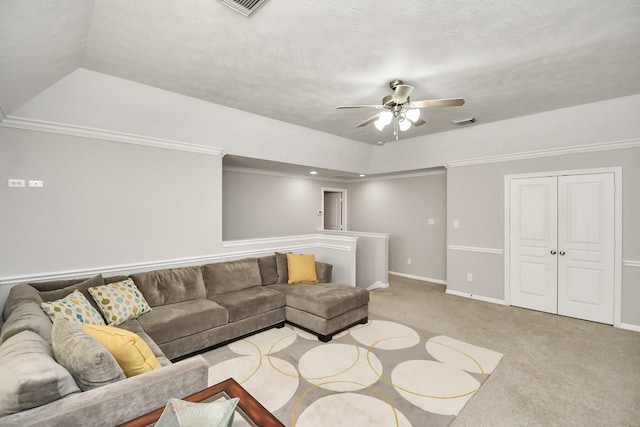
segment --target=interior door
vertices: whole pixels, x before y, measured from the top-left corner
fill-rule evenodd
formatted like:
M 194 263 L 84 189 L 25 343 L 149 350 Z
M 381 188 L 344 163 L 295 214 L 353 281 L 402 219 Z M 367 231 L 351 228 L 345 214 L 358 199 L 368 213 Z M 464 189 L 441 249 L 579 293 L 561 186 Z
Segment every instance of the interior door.
M 512 179 L 510 186 L 509 234 L 510 244 L 509 261 L 511 305 L 604 323 L 613 324 L 614 306 L 615 194 L 614 176 L 611 172 L 598 174 L 534 178 Z
M 558 244 L 558 314 L 610 324 L 613 322 L 614 286 L 614 246 L 615 242 L 614 225 L 614 175 L 609 173 L 602 174 L 571 176 L 562 176 L 558 178 L 559 203 L 558 210 L 559 223 L 564 225 L 559 229 Z
M 342 217 L 342 193 L 338 192 L 324 192 L 324 230 L 343 230 Z
M 511 181 L 510 192 L 510 296 L 512 305 L 557 314 L 557 181 L 555 177 L 543 177 L 541 178 L 515 179 Z

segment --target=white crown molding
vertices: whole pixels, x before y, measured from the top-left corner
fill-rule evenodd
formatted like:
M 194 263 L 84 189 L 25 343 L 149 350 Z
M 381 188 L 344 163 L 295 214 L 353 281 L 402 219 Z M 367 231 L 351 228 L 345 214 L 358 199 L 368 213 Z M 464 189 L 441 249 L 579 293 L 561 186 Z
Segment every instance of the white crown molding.
M 636 268 L 640 267 L 640 261 L 630 260 L 623 260 L 622 262 L 623 266 L 630 267 L 636 267 Z
M 388 274 L 396 276 L 415 280 L 424 281 L 425 281 L 438 284 L 445 285 L 447 284 L 446 280 L 437 279 L 426 277 L 408 274 L 397 272 L 389 271 Z
M 484 157 L 450 161 L 446 163 L 446 167 L 449 168 L 475 165 L 500 162 L 531 159 L 536 158 L 593 152 L 619 149 L 636 148 L 640 147 L 640 139 L 631 139 L 629 140 L 616 141 L 565 147 L 555 148 L 525 152 Z
M 360 178 L 355 178 L 347 180 L 350 183 L 392 180 L 414 178 L 419 177 L 439 175 L 445 175 L 447 170 L 443 169 L 442 170 L 428 171 L 418 172 L 404 173 L 400 172 L 387 175 L 379 176 L 375 176 Z
M 316 175 L 310 175 L 290 173 L 258 169 L 229 166 L 224 166 L 222 171 L 259 175 L 279 177 L 303 179 L 317 181 L 332 182 L 345 183 L 350 182 L 350 180 L 342 178 L 324 177 Z M 313 169 L 313 166 L 308 168 Z
M 33 131 L 73 136 L 124 143 L 147 146 L 166 149 L 218 156 L 224 156 L 223 150 L 220 148 L 158 138 L 125 133 L 74 125 L 64 124 L 40 120 L 11 116 L 7 116 L 0 122 L 0 127 L 14 128 Z
M 450 250 L 473 252 L 493 254 L 504 255 L 504 249 L 485 248 L 479 247 L 463 246 L 455 245 L 449 245 L 446 247 Z

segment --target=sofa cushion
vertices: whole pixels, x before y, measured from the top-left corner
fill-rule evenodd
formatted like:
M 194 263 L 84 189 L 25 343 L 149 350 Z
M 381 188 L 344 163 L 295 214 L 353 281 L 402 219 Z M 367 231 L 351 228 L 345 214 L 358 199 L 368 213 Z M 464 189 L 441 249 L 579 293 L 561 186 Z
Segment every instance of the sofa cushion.
M 89 293 L 88 288 L 98 286 L 105 284 L 101 274 L 98 275 L 71 285 L 65 286 L 59 289 L 45 290 L 39 292 L 44 302 L 48 302 L 55 301 L 63 298 L 70 294 L 75 290 L 79 290 L 87 299 L 92 306 L 97 310 L 100 309 Z M 53 286 L 55 282 L 51 282 L 48 286 L 44 287 L 47 289 Z M 60 281 L 61 285 L 68 281 Z
M 89 292 L 99 307 L 109 326 L 116 326 L 128 320 L 134 319 L 145 313 L 151 312 L 151 308 L 140 291 L 130 278 L 123 281 L 95 287 L 89 288 Z
M 16 308 L 24 303 L 29 301 L 34 302 L 40 305 L 43 301 L 40 294 L 37 289 L 30 285 L 23 283 L 24 284 L 19 284 L 11 288 L 3 309 L 3 316 L 4 320 L 7 320 L 15 308 Z
M 171 361 L 167 358 L 163 352 L 153 339 L 146 333 L 138 321 L 139 320 L 134 319 L 126 322 L 118 326 L 120 328 L 125 329 L 138 335 L 149 347 L 154 355 L 162 366 L 166 366 L 171 365 Z
M 151 307 L 197 299 L 202 298 L 206 298 L 206 292 L 201 270 L 200 266 L 168 269 L 132 274 L 131 276 Z
M 288 271 L 287 254 L 283 253 L 275 252 L 276 262 L 276 266 L 277 270 L 278 278 L 276 283 L 288 283 Z
M 261 286 L 262 282 L 259 265 L 256 258 L 245 258 L 247 259 L 208 264 L 202 267 L 203 274 L 208 298 L 230 292 L 237 291 L 257 286 Z
M 88 301 L 80 291 L 74 290 L 72 293 L 61 299 L 50 302 L 41 302 L 42 309 L 48 314 L 52 321 L 58 318 L 76 321 L 83 323 L 90 323 L 104 325 L 104 321 L 102 317 L 98 312 Z
M 162 367 L 147 344 L 136 334 L 125 329 L 107 326 L 83 324 L 84 330 L 109 351 L 117 361 L 126 376 L 131 377 L 156 370 Z
M 312 254 L 307 255 L 287 253 L 288 275 L 288 284 L 318 282 L 318 281 L 315 263 L 315 256 Z
M 285 305 L 285 296 L 283 293 L 273 289 L 262 287 L 254 287 L 245 290 L 223 294 L 211 298 L 229 311 L 229 321 L 234 322 L 280 308 Z
M 51 346 L 41 337 L 32 331 L 23 331 L 11 337 L 0 346 L 0 417 L 6 415 L 49 403 L 69 394 L 80 391 L 70 373 L 54 360 Z
M 0 344 L 12 336 L 22 331 L 29 330 L 36 333 L 49 343 L 51 343 L 51 334 L 52 322 L 47 314 L 43 312 L 39 304 L 32 301 L 27 301 L 15 308 L 2 327 L 0 334 Z
M 58 319 L 54 323 L 52 329 L 52 347 L 56 360 L 71 373 L 77 385 L 84 391 L 98 387 L 127 378 L 116 360 L 107 349 L 86 332 L 79 322 Z
M 276 289 L 286 294 L 286 302 L 287 306 L 316 315 L 325 319 L 329 319 L 342 314 L 350 310 L 361 306 L 369 302 L 369 293 L 364 289 L 340 284 L 328 283 L 317 284 L 304 283 L 295 285 L 281 284 L 272 285 L 271 288 Z
M 276 283 L 278 279 L 276 259 L 275 255 L 270 255 L 272 256 L 267 256 L 258 258 L 258 262 L 259 266 L 262 283 L 264 285 L 270 285 Z
M 142 327 L 156 343 L 161 344 L 169 342 L 182 337 L 191 335 L 229 323 L 228 311 L 217 303 L 207 299 L 197 299 L 155 307 L 153 311 L 142 316 L 138 320 Z

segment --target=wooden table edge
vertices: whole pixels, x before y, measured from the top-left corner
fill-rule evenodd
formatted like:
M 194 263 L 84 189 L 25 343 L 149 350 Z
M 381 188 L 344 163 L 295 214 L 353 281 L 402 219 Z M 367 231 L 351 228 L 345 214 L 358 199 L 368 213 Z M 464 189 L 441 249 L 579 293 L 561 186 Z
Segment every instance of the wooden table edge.
M 238 405 L 251 419 L 254 423 L 261 427 L 284 427 L 284 424 L 274 416 L 248 392 L 232 378 L 230 378 L 186 397 L 181 400 L 193 402 L 199 402 L 220 393 L 225 392 L 232 398 L 240 398 Z M 144 427 L 157 421 L 164 411 L 164 407 L 162 407 L 117 426 L 119 427 Z

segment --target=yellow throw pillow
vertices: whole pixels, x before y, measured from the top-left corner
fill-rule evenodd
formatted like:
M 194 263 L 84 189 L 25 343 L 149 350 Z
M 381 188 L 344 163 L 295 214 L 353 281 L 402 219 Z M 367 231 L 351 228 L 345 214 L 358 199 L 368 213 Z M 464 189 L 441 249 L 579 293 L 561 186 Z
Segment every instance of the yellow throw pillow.
M 120 328 L 105 326 L 83 324 L 84 329 L 88 333 L 108 350 L 116 360 L 128 378 L 137 375 L 161 368 L 160 364 L 147 344 L 143 341 L 141 337 L 134 333 Z
M 312 254 L 307 255 L 287 253 L 288 273 L 289 276 L 288 281 L 289 284 L 310 282 L 318 282 L 315 261 L 315 256 Z

